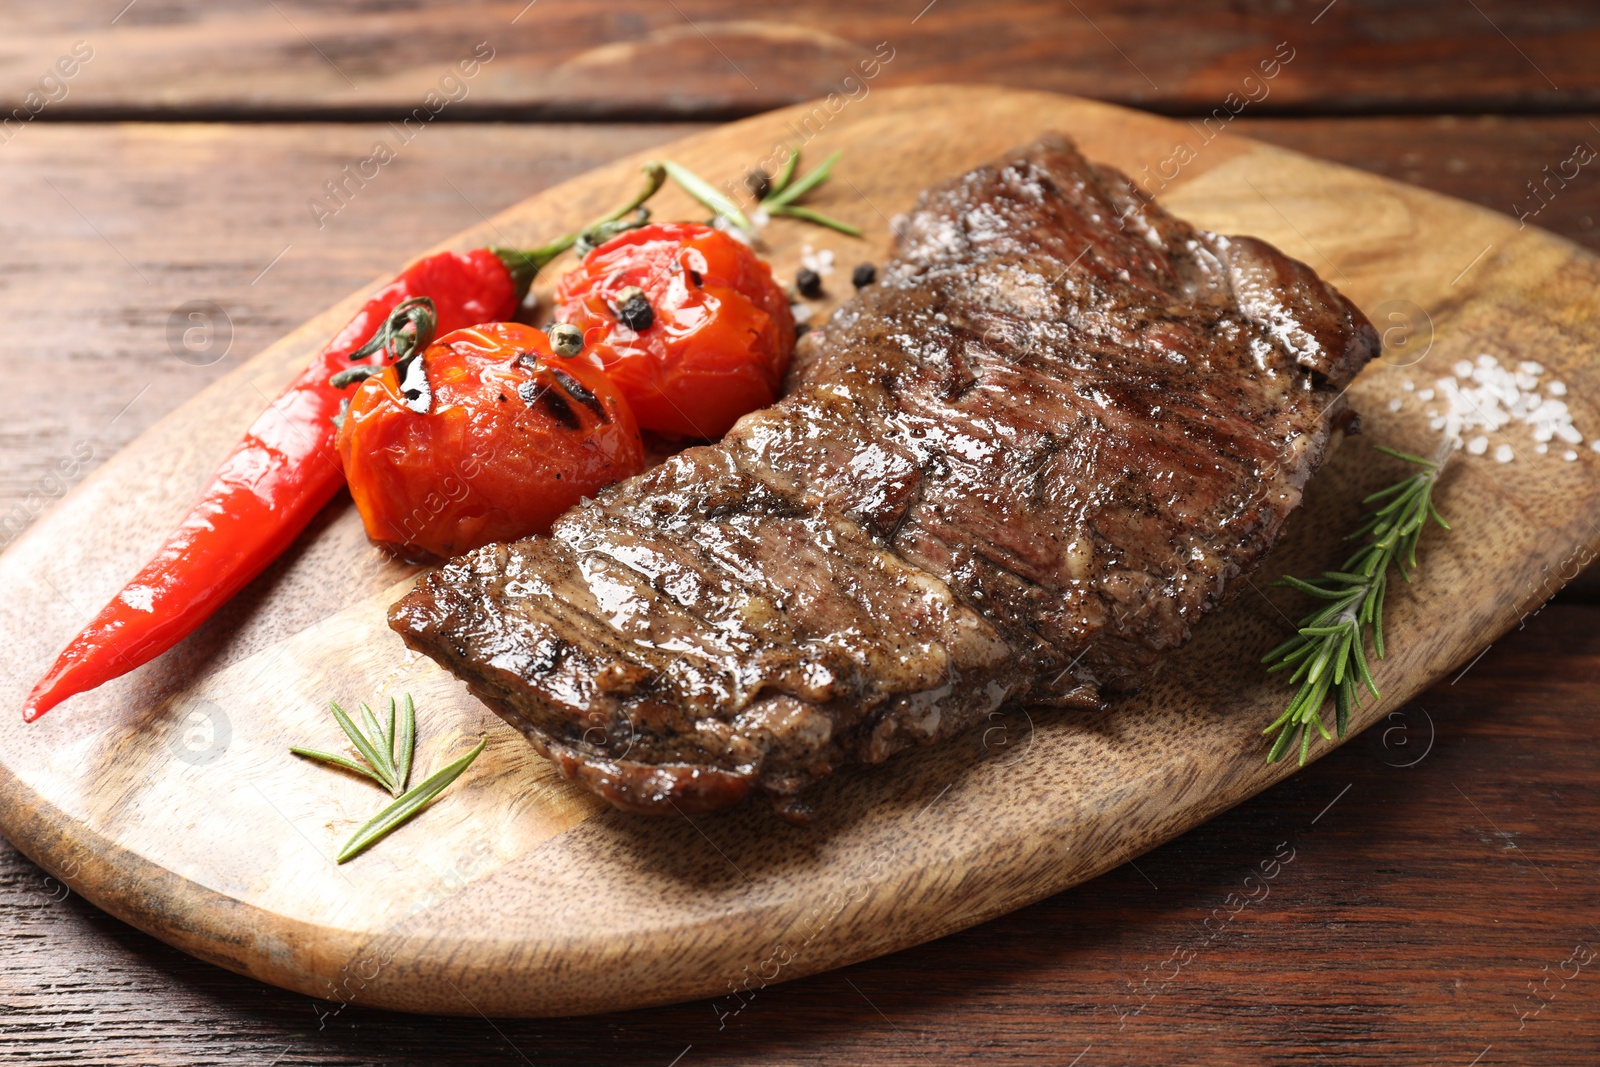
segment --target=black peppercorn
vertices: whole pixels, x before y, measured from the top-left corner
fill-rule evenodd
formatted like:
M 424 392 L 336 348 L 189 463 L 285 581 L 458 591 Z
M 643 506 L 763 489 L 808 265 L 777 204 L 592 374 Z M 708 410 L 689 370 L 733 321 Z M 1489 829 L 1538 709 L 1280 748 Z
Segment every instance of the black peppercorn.
M 745 180 L 746 187 L 757 201 L 764 200 L 771 191 L 771 177 L 763 170 L 758 169 L 747 173 Z
M 617 312 L 618 320 L 634 332 L 641 332 L 650 327 L 653 322 L 653 310 L 642 290 L 636 286 L 629 286 L 617 293 Z
M 875 283 L 877 271 L 875 265 L 869 262 L 864 262 L 856 266 L 852 272 L 852 282 L 855 288 L 859 290 Z
M 814 300 L 822 295 L 821 277 L 817 272 L 809 268 L 801 268 L 796 274 L 796 287 L 801 296 Z

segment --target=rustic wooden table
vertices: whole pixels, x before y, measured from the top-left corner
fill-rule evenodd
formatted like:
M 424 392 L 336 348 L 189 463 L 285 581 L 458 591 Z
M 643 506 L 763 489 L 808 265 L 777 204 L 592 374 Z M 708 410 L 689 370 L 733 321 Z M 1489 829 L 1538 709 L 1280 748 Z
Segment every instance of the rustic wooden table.
M 1580 146 L 1600 144 L 1600 8 L 1585 0 L 1514 4 L 1506 0 L 1209 0 L 1131 5 L 1102 0 L 865 0 L 732 6 L 715 0 L 515 0 L 425 8 L 397 2 L 9 1 L 0 56 L 0 350 L 13 396 L 0 427 L 0 546 L 138 432 L 278 335 L 421 248 L 553 182 L 708 123 L 855 86 L 842 80 L 883 42 L 891 56 L 875 85 L 967 79 L 1078 93 L 1182 116 L 1205 116 L 1283 41 L 1295 58 L 1234 126 L 1243 133 L 1515 213 L 1600 252 L 1600 183 L 1592 169 L 1532 192 Z M 707 1002 L 604 1017 L 547 1021 L 415 1018 L 319 1003 L 254 983 L 188 958 L 94 910 L 0 842 L 0 1060 L 29 1064 L 903 1063 L 1176 1064 L 1374 1063 L 1591 1065 L 1600 1061 L 1600 757 L 1588 719 L 1600 688 L 1600 580 L 1591 572 L 1452 680 L 1283 785 L 1098 880 L 966 933 L 849 969 L 763 990 L 725 1027 Z M 336 202 L 324 192 L 419 106 L 438 111 L 387 165 Z M 1292 855 L 1267 895 L 1234 914 L 1226 903 L 1259 861 Z M 195 303 L 212 309 L 210 336 L 178 338 Z M 475 51 L 483 62 L 472 80 L 446 78 Z

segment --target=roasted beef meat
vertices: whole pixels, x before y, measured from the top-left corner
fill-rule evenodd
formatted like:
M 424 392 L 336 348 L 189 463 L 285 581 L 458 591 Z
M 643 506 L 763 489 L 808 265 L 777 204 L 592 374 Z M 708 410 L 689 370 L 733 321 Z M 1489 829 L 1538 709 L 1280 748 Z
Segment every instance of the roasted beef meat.
M 874 762 L 964 730 L 1006 703 L 1090 707 L 1137 688 L 1267 553 L 1344 417 L 1343 389 L 1379 347 L 1365 316 L 1311 270 L 1257 239 L 1203 233 L 1165 213 L 1115 170 L 1087 162 L 1065 138 L 1050 136 L 925 193 L 900 225 L 897 252 L 878 280 L 801 341 L 782 402 L 743 418 L 720 444 L 691 448 L 561 517 L 550 536 L 484 547 L 426 576 L 392 611 L 391 622 L 409 644 L 451 669 L 568 775 L 626 811 L 691 813 L 729 807 L 755 792 L 800 816 L 802 789 L 848 761 Z

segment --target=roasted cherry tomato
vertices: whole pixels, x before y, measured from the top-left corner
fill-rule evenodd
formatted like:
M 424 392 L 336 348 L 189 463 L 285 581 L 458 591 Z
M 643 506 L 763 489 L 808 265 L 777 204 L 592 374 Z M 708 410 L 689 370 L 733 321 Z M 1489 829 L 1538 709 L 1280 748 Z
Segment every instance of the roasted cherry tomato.
M 593 250 L 559 283 L 557 318 L 582 329 L 586 346 L 597 349 L 613 381 L 628 400 L 641 427 L 694 438 L 720 438 L 742 414 L 770 405 L 777 397 L 794 348 L 795 332 L 788 301 L 769 269 L 749 248 L 721 231 L 696 223 L 652 224 L 623 233 Z
M 427 387 L 424 398 L 404 390 L 394 367 L 364 381 L 352 400 L 338 436 L 338 447 L 352 495 L 371 539 L 397 546 L 412 558 L 448 558 L 488 543 L 547 533 L 553 520 L 584 497 L 643 468 L 643 448 L 633 413 L 591 352 L 569 359 L 553 353 L 550 339 L 540 329 L 516 323 L 496 323 L 455 331 L 432 343 L 420 357 Z M 406 386 L 416 385 L 415 373 L 407 372 Z

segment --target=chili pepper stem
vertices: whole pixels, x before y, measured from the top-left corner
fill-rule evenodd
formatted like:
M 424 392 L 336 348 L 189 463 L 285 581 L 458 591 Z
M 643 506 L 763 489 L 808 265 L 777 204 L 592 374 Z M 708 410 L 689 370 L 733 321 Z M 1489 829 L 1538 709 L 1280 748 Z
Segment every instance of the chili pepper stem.
M 646 176 L 646 184 L 627 204 L 583 228 L 531 250 L 522 250 L 500 245 L 490 245 L 489 250 L 500 259 L 511 276 L 518 302 L 523 299 L 539 271 L 563 252 L 572 247 L 585 231 L 619 220 L 639 208 L 659 190 L 666 177 L 666 169 L 659 162 L 649 162 L 642 168 Z

